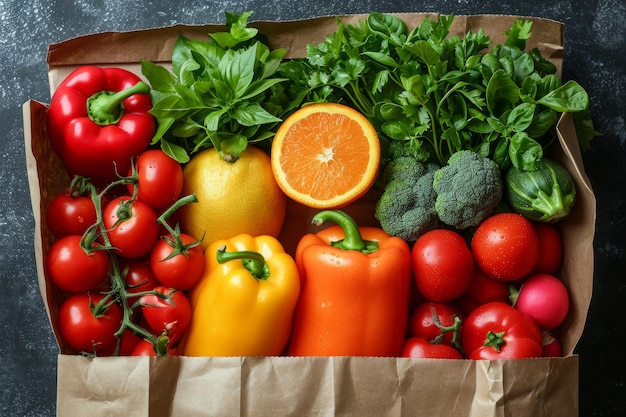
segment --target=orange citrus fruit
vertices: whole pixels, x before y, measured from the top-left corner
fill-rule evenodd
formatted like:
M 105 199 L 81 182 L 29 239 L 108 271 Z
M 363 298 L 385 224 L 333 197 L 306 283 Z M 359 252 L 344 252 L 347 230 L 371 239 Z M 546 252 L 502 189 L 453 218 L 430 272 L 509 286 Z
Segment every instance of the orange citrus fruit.
M 292 113 L 280 126 L 272 142 L 271 155 L 272 168 L 278 184 L 285 194 L 293 200 L 306 206 L 320 209 L 337 208 L 343 207 L 362 197 L 372 186 L 377 176 L 380 160 L 380 143 L 375 129 L 365 116 L 349 106 L 331 102 L 306 105 Z
M 255 236 L 264 234 L 276 237 L 280 231 L 285 216 L 286 206 L 286 197 L 277 184 L 273 174 L 269 155 L 257 147 L 248 146 L 235 162 L 225 162 L 215 148 L 204 150 L 192 157 L 183 170 L 183 195 L 194 193 L 199 201 L 181 206 L 177 213 L 182 231 L 191 235 L 198 240 L 204 236 L 201 246 L 205 249 L 212 242 L 219 239 L 228 239 L 238 234 L 245 233 Z

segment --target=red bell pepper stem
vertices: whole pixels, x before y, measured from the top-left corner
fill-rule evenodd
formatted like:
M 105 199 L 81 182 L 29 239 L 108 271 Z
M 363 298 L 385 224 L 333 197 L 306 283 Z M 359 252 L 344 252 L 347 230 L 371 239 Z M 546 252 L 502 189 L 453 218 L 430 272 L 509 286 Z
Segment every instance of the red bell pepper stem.
M 345 238 L 336 242 L 332 242 L 332 246 L 345 250 L 353 250 L 365 253 L 371 253 L 378 250 L 378 242 L 363 240 L 356 222 L 346 213 L 340 210 L 325 210 L 318 213 L 313 217 L 312 222 L 314 225 L 319 226 L 330 220 L 338 224 L 344 232 Z
M 123 101 L 134 94 L 145 94 L 149 93 L 150 89 L 149 85 L 142 81 L 133 86 L 118 92 L 102 91 L 96 93 L 87 99 L 87 110 L 89 118 L 95 123 L 103 126 L 118 123 L 124 113 Z
M 262 254 L 252 251 L 238 251 L 226 252 L 226 246 L 223 245 L 218 248 L 216 258 L 217 262 L 221 264 L 234 260 L 240 259 L 247 270 L 258 280 L 266 280 L 270 274 L 268 266 Z

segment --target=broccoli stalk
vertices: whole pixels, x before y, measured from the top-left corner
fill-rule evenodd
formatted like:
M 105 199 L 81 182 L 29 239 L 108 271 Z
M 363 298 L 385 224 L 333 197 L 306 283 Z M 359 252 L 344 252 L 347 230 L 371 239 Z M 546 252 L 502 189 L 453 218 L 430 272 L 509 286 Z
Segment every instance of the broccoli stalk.
M 434 208 L 440 220 L 447 225 L 460 229 L 476 226 L 490 215 L 501 201 L 503 193 L 503 185 L 501 172 L 497 164 L 489 158 L 481 156 L 473 151 L 463 150 L 454 153 L 447 161 L 447 165 L 441 168 L 433 175 L 433 186 L 436 196 Z

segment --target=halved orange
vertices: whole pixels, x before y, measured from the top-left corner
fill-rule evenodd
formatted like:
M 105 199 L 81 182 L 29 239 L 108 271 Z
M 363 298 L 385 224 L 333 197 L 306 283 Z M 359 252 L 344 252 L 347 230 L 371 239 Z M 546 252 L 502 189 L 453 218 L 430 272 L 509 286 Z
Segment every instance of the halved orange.
M 272 143 L 271 154 L 271 164 L 277 183 L 286 195 L 294 201 L 313 208 L 324 209 L 344 207 L 362 197 L 371 187 L 376 179 L 380 163 L 380 143 L 374 127 L 362 113 L 346 105 L 328 102 L 306 105 L 292 113 L 281 125 L 277 131 Z

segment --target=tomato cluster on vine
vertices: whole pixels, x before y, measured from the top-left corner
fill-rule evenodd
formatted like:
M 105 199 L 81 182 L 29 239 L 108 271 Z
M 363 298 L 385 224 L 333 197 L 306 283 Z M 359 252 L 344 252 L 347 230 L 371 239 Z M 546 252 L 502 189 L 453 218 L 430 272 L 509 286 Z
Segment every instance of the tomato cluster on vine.
M 63 296 L 57 315 L 58 330 L 62 340 L 75 352 L 95 356 L 124 355 L 173 355 L 191 320 L 192 310 L 185 292 L 199 280 L 204 271 L 204 257 L 199 241 L 180 231 L 175 219 L 178 207 L 197 201 L 195 195 L 181 196 L 183 177 L 181 165 L 160 150 L 148 149 L 135 158 L 129 172 L 99 190 L 85 177 L 75 176 L 64 192 L 54 196 L 47 208 L 46 215 L 47 226 L 54 239 L 45 256 L 46 275 Z

